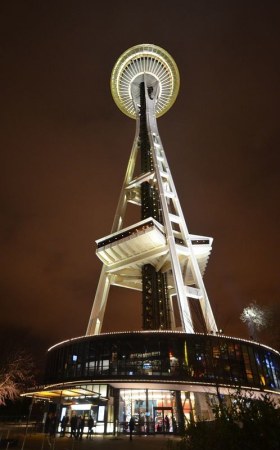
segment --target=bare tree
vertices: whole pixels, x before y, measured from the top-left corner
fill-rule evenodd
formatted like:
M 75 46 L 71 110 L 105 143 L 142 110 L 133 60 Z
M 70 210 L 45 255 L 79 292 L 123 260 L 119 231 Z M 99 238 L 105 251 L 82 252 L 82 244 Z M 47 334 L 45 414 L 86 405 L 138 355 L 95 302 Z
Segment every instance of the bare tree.
M 15 400 L 26 387 L 34 384 L 34 367 L 33 362 L 31 356 L 24 351 L 18 351 L 9 356 L 0 366 L 0 405 L 5 405 L 7 400 Z

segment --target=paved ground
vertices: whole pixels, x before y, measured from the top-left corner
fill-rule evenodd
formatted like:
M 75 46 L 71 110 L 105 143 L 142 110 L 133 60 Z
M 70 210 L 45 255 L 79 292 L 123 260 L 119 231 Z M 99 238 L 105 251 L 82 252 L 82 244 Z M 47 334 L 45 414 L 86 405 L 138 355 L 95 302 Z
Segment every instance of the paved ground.
M 172 450 L 176 448 L 176 442 L 178 442 L 179 438 L 171 436 L 161 436 L 157 435 L 149 436 L 134 436 L 131 442 L 128 435 L 121 435 L 117 437 L 109 436 L 96 435 L 91 439 L 76 440 L 68 437 L 61 437 L 57 436 L 52 442 L 42 434 L 36 433 L 38 434 L 27 435 L 24 442 L 24 435 L 18 435 L 18 445 L 15 447 L 11 444 L 7 446 L 2 439 L 0 447 L 9 450 L 13 448 L 20 450 L 90 450 L 94 449 L 101 450 L 170 450 L 173 442 Z

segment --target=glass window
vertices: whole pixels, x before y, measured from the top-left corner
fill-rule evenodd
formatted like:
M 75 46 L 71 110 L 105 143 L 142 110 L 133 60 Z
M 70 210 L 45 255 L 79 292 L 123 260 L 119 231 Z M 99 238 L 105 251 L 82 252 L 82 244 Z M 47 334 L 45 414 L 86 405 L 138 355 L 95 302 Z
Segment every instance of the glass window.
M 245 366 L 246 376 L 247 374 L 247 379 L 251 385 L 252 381 L 253 383 L 253 376 L 251 367 L 250 362 L 250 360 L 247 348 L 244 344 L 244 346 L 242 346 L 243 358 Z

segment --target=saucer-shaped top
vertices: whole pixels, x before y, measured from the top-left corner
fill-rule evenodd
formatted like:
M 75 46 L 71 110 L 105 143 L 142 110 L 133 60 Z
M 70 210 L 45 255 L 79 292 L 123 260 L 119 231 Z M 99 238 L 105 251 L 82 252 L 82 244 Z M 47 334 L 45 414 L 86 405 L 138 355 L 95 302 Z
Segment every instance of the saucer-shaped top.
M 130 48 L 123 53 L 117 61 L 112 71 L 111 80 L 111 90 L 113 98 L 115 102 L 122 112 L 132 118 L 136 118 L 136 113 L 132 97 L 131 87 L 134 80 L 141 75 L 147 74 L 155 78 L 159 84 L 159 92 L 156 104 L 156 116 L 160 117 L 172 106 L 176 99 L 179 90 L 180 80 L 179 72 L 176 64 L 170 54 L 163 49 L 153 44 L 142 44 Z

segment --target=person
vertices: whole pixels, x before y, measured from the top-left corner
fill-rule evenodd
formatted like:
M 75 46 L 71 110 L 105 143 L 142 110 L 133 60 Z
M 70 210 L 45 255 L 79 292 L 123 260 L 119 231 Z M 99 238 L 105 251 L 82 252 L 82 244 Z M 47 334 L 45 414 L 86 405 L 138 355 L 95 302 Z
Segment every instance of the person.
M 150 417 L 148 416 L 146 416 L 146 433 L 149 434 L 150 430 Z
M 63 437 L 65 436 L 66 429 L 69 419 L 69 417 L 67 416 L 63 416 L 62 420 L 61 421 L 61 429 L 60 436 Z
M 146 431 L 144 430 L 145 420 L 144 416 L 140 416 L 139 421 L 139 433 Z
M 168 416 L 166 414 L 164 422 L 165 426 L 165 431 L 168 432 L 169 432 L 170 428 L 170 421 Z
M 92 436 L 93 432 L 94 421 L 92 417 L 90 416 L 88 420 L 88 431 L 87 438 Z
M 131 441 L 132 439 L 132 434 L 135 428 L 135 422 L 133 417 L 131 417 L 129 423 L 130 439 Z
M 177 423 L 175 417 L 172 417 L 172 421 L 173 433 L 174 433 L 176 434 L 178 430 Z
M 79 436 L 79 431 L 81 419 L 81 416 L 77 416 L 76 430 L 75 437 L 77 440 Z
M 50 438 L 51 437 L 55 437 L 57 425 L 57 418 L 56 413 L 53 413 L 50 420 L 49 431 Z
M 75 415 L 74 414 L 71 418 L 70 422 L 70 426 L 71 430 L 70 437 L 76 437 L 77 423 L 77 416 Z
M 49 434 L 50 425 L 53 413 L 48 413 L 46 418 L 45 423 L 44 430 L 45 434 Z
M 77 438 L 82 439 L 85 423 L 85 418 L 84 416 L 80 416 L 78 421 Z
M 49 418 L 48 437 L 48 442 L 50 446 L 53 445 L 54 445 L 55 438 L 57 427 L 57 417 L 55 412 L 49 414 Z

